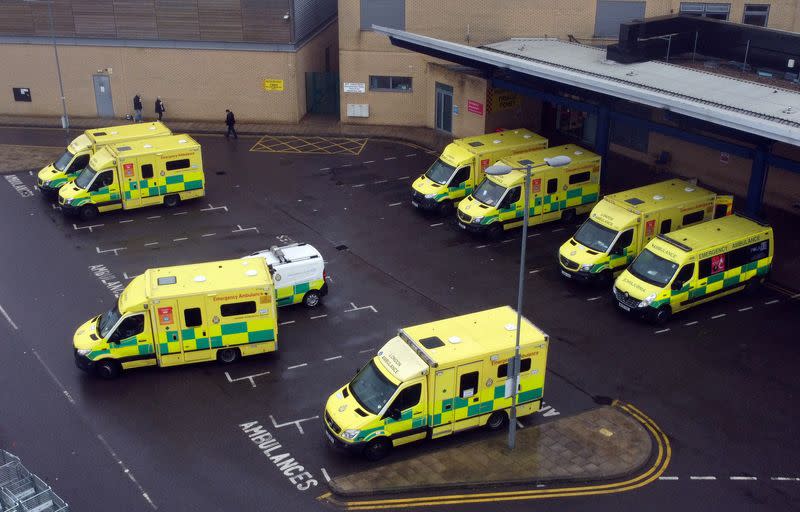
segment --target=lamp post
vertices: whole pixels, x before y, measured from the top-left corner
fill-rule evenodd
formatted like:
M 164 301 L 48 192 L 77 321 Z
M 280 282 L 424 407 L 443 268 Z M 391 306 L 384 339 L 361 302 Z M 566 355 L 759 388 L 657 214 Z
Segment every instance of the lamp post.
M 69 122 L 62 78 L 61 74 L 59 57 L 55 32 L 53 12 L 52 8 L 53 0 L 23 0 L 28 3 L 45 3 L 48 8 L 48 13 L 50 32 L 52 40 L 55 58 L 56 67 L 63 113 L 62 125 L 65 130 L 66 141 L 68 145 L 70 141 L 69 132 Z
M 572 162 L 568 156 L 561 155 L 551 158 L 545 158 L 541 164 L 529 164 L 524 167 L 514 168 L 504 164 L 495 164 L 485 169 L 485 174 L 496 176 L 504 175 L 516 170 L 525 170 L 524 191 L 524 214 L 521 249 L 518 289 L 515 353 L 509 368 L 512 381 L 512 403 L 510 411 L 508 442 L 509 449 L 514 449 L 516 436 L 516 413 L 518 384 L 520 373 L 520 343 L 523 294 L 523 286 L 527 239 L 527 231 L 530 213 L 530 187 L 532 170 L 543 166 L 558 167 L 568 165 Z

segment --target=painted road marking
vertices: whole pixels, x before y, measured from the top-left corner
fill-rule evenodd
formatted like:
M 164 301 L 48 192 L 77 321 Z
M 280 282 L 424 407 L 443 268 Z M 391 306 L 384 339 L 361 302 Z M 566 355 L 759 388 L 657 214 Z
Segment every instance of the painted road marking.
M 743 312 L 746 311 L 751 310 L 754 308 L 751 306 L 747 306 L 749 307 L 746 307 L 738 309 L 739 312 Z
M 374 160 L 371 160 L 363 162 L 364 164 L 368 164 L 376 162 Z
M 322 473 L 327 482 L 330 482 L 331 479 L 329 475 L 324 467 L 322 467 L 321 470 Z
M 304 363 L 300 364 L 287 367 L 287 370 L 289 370 L 303 367 L 307 366 L 307 363 Z
M 157 242 L 149 242 L 144 244 L 145 247 L 150 246 L 154 246 L 159 244 L 159 242 L 155 241 Z
M 481 249 L 487 247 L 487 246 L 485 243 L 484 245 L 480 245 L 475 247 L 477 249 Z
M 352 165 L 352 163 L 347 163 L 345 164 L 344 164 L 340 167 L 351 167 Z
M 104 265 L 100 264 L 101 265 L 90 265 L 88 268 L 113 295 L 118 298 L 124 289 L 124 284 L 119 281 L 118 277 L 114 274 Z
M 78 227 L 74 222 L 73 224 L 74 230 L 84 229 L 88 229 L 90 231 L 88 232 L 93 232 L 93 228 L 100 227 L 104 226 L 104 224 L 93 225 L 85 226 Z
M 698 321 L 694 321 L 690 322 L 683 324 L 688 327 L 699 323 Z
M 125 223 L 129 223 L 134 222 L 134 219 L 126 219 L 128 220 L 123 220 L 119 221 L 120 224 Z
M 123 272 L 123 277 L 127 280 L 131 280 L 136 277 L 138 277 L 138 275 L 129 276 L 126 272 Z M 140 273 L 139 275 L 141 275 Z
M 209 203 L 208 208 L 204 208 L 199 211 L 211 211 L 220 209 L 224 209 L 226 213 L 227 211 L 228 213 L 228 207 L 223 205 L 224 206 L 218 206 L 216 207 Z
M 659 477 L 659 480 L 663 480 L 674 481 L 679 480 L 679 477 L 677 476 L 663 476 Z
M 185 215 L 189 213 L 188 211 L 184 211 L 182 212 L 178 212 L 171 214 L 174 216 L 176 216 Z
M 288 321 L 280 322 L 278 325 L 280 326 L 294 324 L 295 322 L 295 320 L 292 320 Z
M 295 487 L 302 492 L 317 486 L 318 482 L 310 472 L 306 471 L 304 466 L 292 457 L 290 452 L 279 452 L 283 447 L 273 434 L 260 425 L 258 421 L 249 421 L 238 425 L 242 430 L 258 448 L 288 480 Z M 273 454 L 277 449 L 278 453 Z
M 0 311 L 14 330 L 19 330 L 18 326 L 15 323 L 11 318 L 4 308 L 0 305 Z
M 382 184 L 388 182 L 387 178 L 382 180 L 378 180 L 373 182 L 373 184 Z
M 183 237 L 179 238 L 173 239 L 174 242 L 178 242 L 188 240 L 188 238 L 186 237 Z
M 397 178 L 397 180 L 403 180 L 408 179 L 412 176 L 404 176 Z
M 763 304 L 768 305 L 774 304 L 779 302 L 779 299 L 775 299 L 768 301 Z
M 656 334 L 664 333 L 670 331 L 670 328 L 667 328 L 663 329 L 655 331 L 655 335 Z
M 122 470 L 124 474 L 126 474 L 133 484 L 136 485 L 142 496 L 146 500 L 153 510 L 157 510 L 158 508 L 141 485 L 136 479 L 132 471 L 128 468 L 101 434 L 97 433 L 97 437 L 106 449 L 112 456 Z
M 231 383 L 243 380 L 249 380 L 253 389 L 257 387 L 254 378 L 257 377 L 267 375 L 270 373 L 269 371 L 237 378 L 231 378 L 230 374 L 226 371 L 224 372 L 229 383 Z
M 377 313 L 378 312 L 376 308 L 374 306 L 370 305 L 366 306 L 358 307 L 352 302 L 351 303 L 351 309 L 343 311 L 346 313 L 346 312 L 350 312 L 367 309 L 372 309 L 373 313 Z
M 534 269 L 529 271 L 529 274 L 534 274 L 539 272 L 543 270 L 542 268 L 537 268 L 539 269 Z
M 17 191 L 20 196 L 25 197 L 30 197 L 34 195 L 34 192 L 18 178 L 15 174 L 5 176 L 6 181 Z
M 364 184 L 355 184 L 357 185 L 353 185 L 352 188 L 358 188 L 363 187 L 366 185 Z
M 126 247 L 122 247 L 110 249 L 102 250 L 98 247 L 96 247 L 96 251 L 98 254 L 102 254 L 110 252 L 113 252 L 115 256 L 118 256 L 120 251 L 127 249 Z
M 414 153 L 413 154 L 409 154 L 403 155 L 408 158 L 413 157 L 414 157 L 418 154 Z
M 501 243 L 510 243 L 516 241 L 513 239 L 509 239 L 505 240 L 502 240 Z
M 716 476 L 689 476 L 690 480 L 699 481 L 705 481 L 716 480 Z
M 327 317 L 329 315 L 325 314 L 321 314 L 323 315 L 319 315 L 310 317 L 311 320 Z
M 326 168 L 321 168 L 318 170 L 322 171 L 326 171 L 330 170 L 330 167 L 324 167 Z
M 597 296 L 589 298 L 588 297 L 587 301 L 594 301 L 602 298 L 602 296 Z
M 297 420 L 290 421 L 282 424 L 278 424 L 272 415 L 268 415 L 273 424 L 274 428 L 281 428 L 285 427 L 289 425 L 295 425 L 301 435 L 304 435 L 304 431 L 301 425 L 302 422 L 319 419 L 319 416 L 317 415 L 310 417 Z
M 800 478 L 796 477 L 770 477 L 770 480 L 775 481 L 791 481 L 800 482 Z
M 744 481 L 757 480 L 757 477 L 749 476 L 730 476 L 730 480 L 737 481 Z
M 403 204 L 403 202 L 395 202 L 397 203 L 392 203 L 388 205 L 391 207 L 397 206 Z
M 441 222 L 437 223 L 435 223 L 430 225 L 430 227 L 437 227 L 443 225 L 443 223 Z
M 529 233 L 528 238 L 537 237 L 535 236 L 540 236 L 540 233 L 532 233 L 534 234 L 530 234 Z
M 260 233 L 257 227 L 242 228 L 242 226 L 237 224 L 237 229 L 231 231 L 232 233 L 237 232 L 241 232 L 254 230 L 256 233 Z
M 159 215 L 154 215 L 156 216 L 150 216 L 145 219 L 150 220 L 161 218 L 163 216 Z
M 376 350 L 372 348 L 368 349 L 362 350 L 358 352 L 359 354 L 368 352 L 372 352 Z
M 726 313 L 722 313 L 722 314 L 715 315 L 710 318 L 712 319 L 716 319 L 721 318 L 726 316 Z
M 394 160 L 397 158 L 395 157 L 388 157 L 384 158 L 384 161 Z
M 205 233 L 207 234 L 202 234 L 201 237 L 209 237 L 214 236 L 217 234 L 215 233 Z
M 341 358 L 344 357 L 340 355 L 332 357 L 326 358 L 323 360 L 326 361 L 326 362 L 336 360 Z
M 561 228 L 556 228 L 551 231 L 553 232 L 557 232 L 562 231 L 566 228 L 563 227 L 559 227 Z

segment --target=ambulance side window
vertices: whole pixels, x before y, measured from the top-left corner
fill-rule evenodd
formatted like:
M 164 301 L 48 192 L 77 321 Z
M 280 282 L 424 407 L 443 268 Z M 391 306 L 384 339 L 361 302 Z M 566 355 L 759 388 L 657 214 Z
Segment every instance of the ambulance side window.
M 139 334 L 144 330 L 144 315 L 138 314 L 126 318 L 122 321 L 114 333 L 110 336 L 109 341 L 114 342 L 118 342 Z
M 500 206 L 502 208 L 507 208 L 518 201 L 519 201 L 521 195 L 521 191 L 520 187 L 515 187 L 509 191 L 503 200 Z
M 166 162 L 166 171 L 173 171 L 178 170 L 185 169 L 190 167 L 190 159 L 181 159 L 179 160 L 173 160 Z
M 103 187 L 107 187 L 113 183 L 113 177 L 111 171 L 106 171 L 99 174 L 93 183 L 91 187 L 91 191 L 96 191 Z
M 462 398 L 469 398 L 477 394 L 478 389 L 479 371 L 463 374 L 460 379 L 459 396 Z
M 588 182 L 590 180 L 591 174 L 589 171 L 573 174 L 569 178 L 569 184 L 572 185 L 580 183 Z
M 152 164 L 146 164 L 141 166 L 141 175 L 142 179 L 152 179 L 153 177 L 153 168 Z
M 666 219 L 662 221 L 660 229 L 660 233 L 663 234 L 669 233 L 671 229 L 671 219 Z
M 184 310 L 184 323 L 186 328 L 195 327 L 202 325 L 202 313 L 200 308 L 195 307 L 193 308 L 188 308 Z
M 621 234 L 614 246 L 609 253 L 614 254 L 624 254 L 623 248 L 629 247 L 633 240 L 633 229 L 629 229 Z
M 471 167 L 469 166 L 460 168 L 451 181 L 450 186 L 453 187 L 457 186 L 466 181 L 469 177 L 471 172 Z
M 705 214 L 703 210 L 700 210 L 695 212 L 689 213 L 683 216 L 683 226 L 687 226 L 687 225 L 702 221 Z
M 690 263 L 683 266 L 678 273 L 673 283 L 673 289 L 678 289 L 682 288 L 685 283 L 692 279 L 694 272 L 695 263 Z
M 246 301 L 248 302 L 243 302 L 224 304 L 220 306 L 220 313 L 222 317 L 252 314 L 256 312 L 256 301 Z
M 557 192 L 558 186 L 558 179 L 556 178 L 552 178 L 547 181 L 547 194 L 552 194 L 556 192 Z
M 388 408 L 388 412 L 397 411 L 401 412 L 407 409 L 415 406 L 419 403 L 421 396 L 421 384 L 417 383 L 410 386 L 401 391 L 390 407 Z
M 69 168 L 67 172 L 72 173 L 80 171 L 88 165 L 90 159 L 90 155 L 81 155 L 76 158 L 72 163 Z
M 531 368 L 532 362 L 531 358 L 521 359 L 520 369 L 520 373 L 528 372 Z M 503 364 L 498 366 L 497 377 L 500 378 L 504 378 L 508 377 L 508 363 Z

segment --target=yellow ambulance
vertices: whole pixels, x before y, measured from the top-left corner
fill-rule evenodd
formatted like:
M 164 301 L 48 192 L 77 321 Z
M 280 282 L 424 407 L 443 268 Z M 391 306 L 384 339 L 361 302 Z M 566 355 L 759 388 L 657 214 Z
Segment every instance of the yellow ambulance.
M 150 139 L 144 139 L 104 147 L 93 156 L 88 165 L 73 182 L 61 188 L 59 192 L 59 203 L 64 213 L 77 215 L 84 220 L 90 220 L 102 212 L 163 204 L 169 207 L 176 206 L 180 201 L 204 196 L 205 181 L 200 144 L 186 134 Z
M 546 148 L 549 140 L 526 129 L 515 129 L 460 139 L 456 140 L 447 146 L 440 157 L 435 161 L 427 171 L 413 182 L 411 203 L 414 207 L 424 210 L 433 210 L 448 215 L 453 212 L 457 203 L 472 192 L 475 187 L 484 177 L 484 170 L 501 158 L 518 153 Z
M 633 262 L 616 280 L 612 290 L 618 306 L 623 311 L 660 323 L 666 322 L 674 313 L 764 282 L 772 264 L 774 247 L 772 227 L 735 214 L 672 232 L 668 235 L 659 235 L 651 241 Z
M 89 163 L 91 156 L 104 146 L 140 139 L 167 136 L 173 134 L 162 122 L 151 122 L 92 129 L 86 131 L 71 142 L 59 158 L 39 171 L 37 178 L 37 186 L 45 197 L 52 199 L 57 198 L 59 189 L 65 184 L 74 180 L 78 175 Z
M 578 146 L 570 144 L 504 158 L 499 163 L 515 168 L 522 168 L 528 165 L 539 166 L 532 169 L 530 200 L 529 226 L 561 219 L 570 222 L 578 215 L 588 212 L 598 200 L 600 186 L 601 160 L 600 156 Z M 509 174 L 498 176 L 487 176 L 472 194 L 459 204 L 457 216 L 459 226 L 466 231 L 487 235 L 492 238 L 497 238 L 506 230 L 521 226 L 523 222 L 525 201 L 523 192 L 525 171 L 512 170 Z M 568 156 L 572 162 L 560 167 L 546 166 L 546 160 L 557 156 Z
M 277 325 L 273 282 L 265 262 L 259 258 L 252 258 L 150 269 L 133 279 L 120 296 L 117 304 L 106 312 L 86 322 L 76 330 L 73 340 L 74 355 L 78 368 L 108 379 L 117 377 L 123 369 L 147 366 L 169 366 L 215 360 L 228 364 L 244 356 L 271 352 L 277 350 Z
M 517 417 L 528 415 L 539 410 L 542 401 L 549 336 L 524 318 L 521 325 L 520 377 L 516 386 L 509 374 L 509 361 L 514 358 L 517 314 L 512 308 L 506 306 L 400 329 L 397 336 L 389 340 L 352 380 L 329 397 L 323 414 L 327 439 L 333 447 L 360 453 L 372 460 L 384 457 L 392 447 L 427 438 L 437 438 L 470 428 L 484 426 L 495 431 L 507 424 L 513 393 L 517 395 Z
M 647 243 L 659 234 L 665 234 L 680 228 L 731 214 L 733 196 L 721 196 L 690 181 L 674 179 L 605 196 L 593 209 L 589 217 L 571 238 L 560 247 L 558 255 L 560 273 L 565 278 L 576 281 L 610 285 L 614 278 L 628 266 Z

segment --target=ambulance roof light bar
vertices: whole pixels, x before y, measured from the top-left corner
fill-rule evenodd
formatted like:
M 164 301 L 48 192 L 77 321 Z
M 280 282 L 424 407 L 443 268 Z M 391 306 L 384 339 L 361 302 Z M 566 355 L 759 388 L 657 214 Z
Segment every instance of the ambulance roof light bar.
M 427 364 L 431 367 L 434 368 L 438 367 L 438 363 L 432 359 L 422 347 L 402 329 L 398 329 L 398 336 L 405 341 L 410 348 Z

